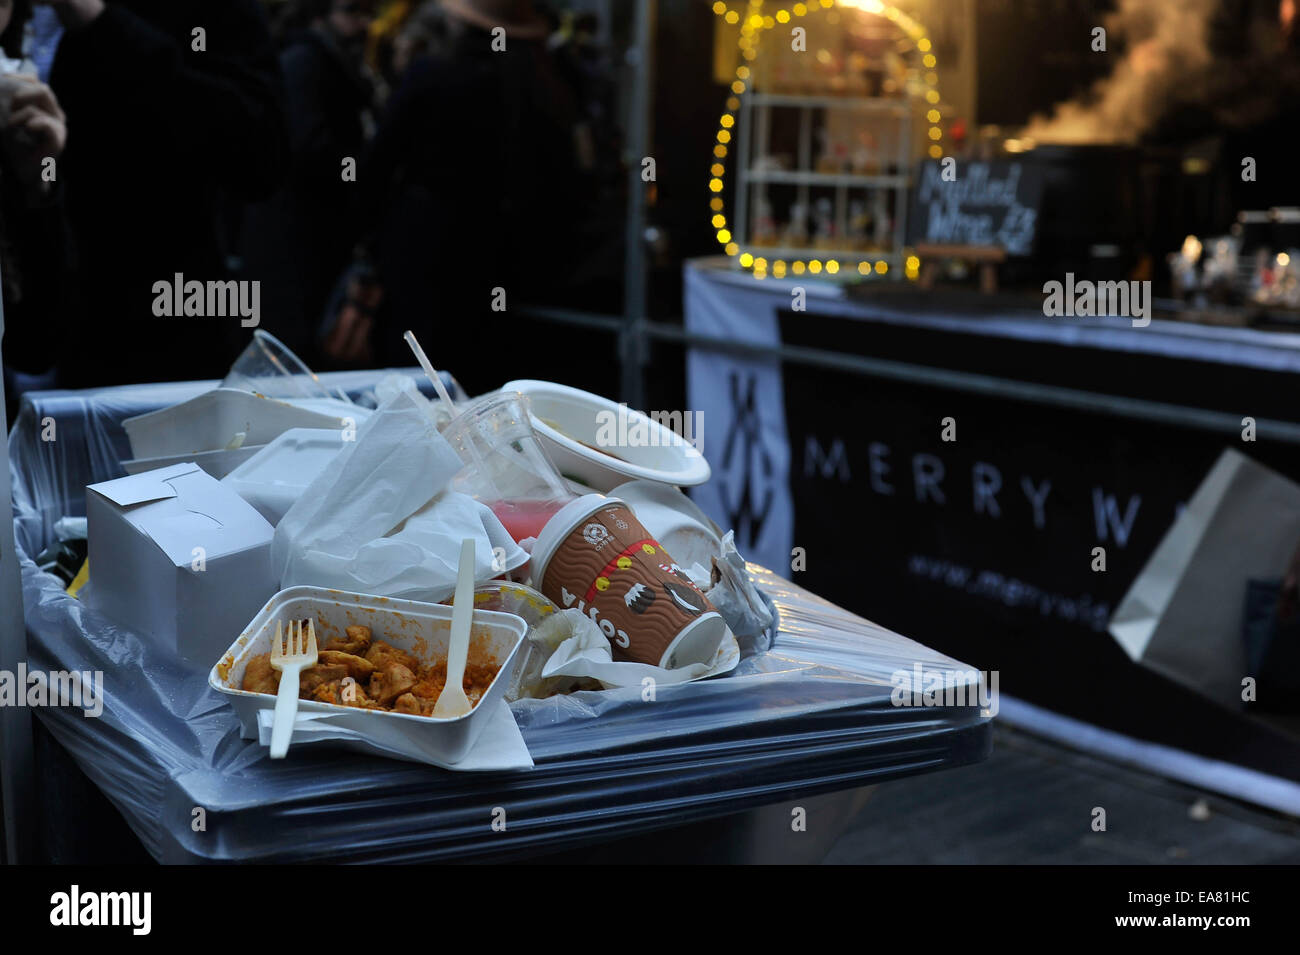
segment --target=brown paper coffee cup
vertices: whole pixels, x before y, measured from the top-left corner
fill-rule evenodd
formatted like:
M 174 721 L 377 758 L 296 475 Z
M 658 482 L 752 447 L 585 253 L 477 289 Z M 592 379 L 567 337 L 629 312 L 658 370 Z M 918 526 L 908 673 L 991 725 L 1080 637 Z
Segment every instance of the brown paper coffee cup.
M 727 629 L 723 618 L 642 525 L 625 502 L 592 493 L 569 503 L 545 525 L 532 551 L 534 586 L 563 609 L 578 609 L 596 622 L 612 643 L 614 659 L 645 663 L 670 669 L 712 660 Z

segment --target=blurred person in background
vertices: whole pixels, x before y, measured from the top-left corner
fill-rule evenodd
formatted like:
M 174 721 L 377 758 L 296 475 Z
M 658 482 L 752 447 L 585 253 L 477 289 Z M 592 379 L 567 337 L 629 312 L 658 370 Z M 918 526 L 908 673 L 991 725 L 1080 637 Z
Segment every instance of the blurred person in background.
M 289 173 L 283 187 L 269 200 L 245 209 L 238 247 L 241 278 L 261 281 L 265 327 L 311 364 L 316 362 L 314 337 L 336 281 L 349 264 L 358 237 L 355 169 L 375 128 L 376 87 L 364 61 L 367 36 L 376 7 L 376 0 L 291 0 L 280 23 L 285 43 L 279 59 L 283 76 L 290 149 Z M 354 168 L 349 174 L 344 165 L 349 160 Z
M 573 93 L 560 76 L 546 46 L 550 25 L 527 0 L 442 0 L 445 33 L 427 55 L 414 60 L 391 100 L 361 174 L 364 207 L 370 215 L 369 254 L 383 297 L 377 310 L 374 290 L 353 284 L 326 339 L 326 351 L 338 362 L 374 359 L 379 364 L 410 364 L 411 357 L 401 336 L 405 328 L 416 330 L 433 359 L 453 371 L 472 394 L 494 387 L 517 373 L 545 377 L 550 364 L 577 360 L 583 349 L 557 326 L 530 323 L 510 309 L 562 298 L 568 266 L 575 255 L 574 224 L 582 219 L 591 193 L 581 147 L 581 121 Z M 504 28 L 505 50 L 493 49 L 495 27 Z
M 66 387 L 144 381 L 221 377 L 251 333 L 237 317 L 157 317 L 154 284 L 183 276 L 184 281 L 214 282 L 228 279 L 228 243 L 219 213 L 225 194 L 243 200 L 266 197 L 277 187 L 286 163 L 287 145 L 275 48 L 257 0 L 48 0 L 62 27 L 50 80 L 74 132 L 57 168 L 76 251 L 77 320 L 71 327 L 48 329 L 48 352 L 58 359 Z
M 51 385 L 53 358 L 46 345 L 52 333 L 66 326 L 69 316 L 66 297 L 70 251 L 57 182 L 50 179 L 46 159 L 58 162 L 67 140 L 66 118 L 52 90 L 37 78 L 37 65 L 22 56 L 22 38 L 32 10 L 27 0 L 0 0 L 0 279 L 2 283 L 5 332 L 3 347 L 6 406 L 10 421 L 17 410 L 17 398 L 24 390 Z

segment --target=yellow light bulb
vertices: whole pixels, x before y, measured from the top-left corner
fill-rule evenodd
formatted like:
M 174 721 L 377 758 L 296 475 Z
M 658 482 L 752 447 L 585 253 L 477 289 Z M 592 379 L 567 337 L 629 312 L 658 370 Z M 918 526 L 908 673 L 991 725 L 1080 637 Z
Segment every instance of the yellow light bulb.
M 937 60 L 933 54 L 925 54 L 922 60 L 924 67 L 933 69 L 936 65 Z
M 742 267 L 748 268 L 752 266 L 754 262 L 753 256 L 750 253 L 746 252 L 739 257 L 739 262 Z
M 817 260 L 813 260 L 808 263 L 809 272 L 813 274 L 818 274 L 821 272 L 822 266 L 821 262 Z
M 878 260 L 875 265 L 875 271 L 879 274 L 885 274 L 888 270 L 888 263 L 883 260 Z
M 727 11 L 724 18 L 727 23 L 734 25 L 739 21 L 739 14 L 735 11 Z
M 795 261 L 792 266 L 792 270 L 796 275 L 800 275 L 804 274 L 806 268 L 804 263 L 801 261 Z
M 718 0 L 712 5 L 713 12 L 717 15 L 722 15 L 726 13 L 726 5 L 722 0 Z
M 788 22 L 790 19 L 790 13 L 783 9 L 776 12 L 775 18 L 778 22 L 783 24 Z
M 826 271 L 830 274 L 836 274 L 839 270 L 839 265 L 838 261 L 832 260 L 826 263 Z
M 942 138 L 942 131 L 940 127 L 936 126 L 931 126 L 928 132 L 929 138 L 936 141 Z
M 709 187 L 712 192 L 721 192 L 723 188 L 723 184 L 721 180 L 722 179 L 714 178 L 710 180 Z
M 731 233 L 726 229 L 720 229 L 717 233 L 717 238 L 720 244 L 726 244 L 730 242 L 731 238 Z
M 724 250 L 728 256 L 735 256 L 738 251 L 738 246 L 735 242 L 730 242 L 726 245 Z
M 923 53 L 928 52 L 931 48 L 931 42 L 928 38 L 922 37 L 917 43 L 917 49 Z
M 943 148 L 937 145 L 930 145 L 928 152 L 930 157 L 935 159 L 942 158 L 943 154 Z
M 714 228 L 717 229 L 723 228 L 726 224 L 725 216 L 721 214 L 717 214 L 713 216 L 711 221 Z
M 720 119 L 720 125 L 725 128 L 731 128 L 734 124 L 735 121 L 733 116 L 729 114 L 724 114 Z
M 869 274 L 871 270 L 870 262 L 859 262 L 857 269 L 860 274 L 865 275 Z

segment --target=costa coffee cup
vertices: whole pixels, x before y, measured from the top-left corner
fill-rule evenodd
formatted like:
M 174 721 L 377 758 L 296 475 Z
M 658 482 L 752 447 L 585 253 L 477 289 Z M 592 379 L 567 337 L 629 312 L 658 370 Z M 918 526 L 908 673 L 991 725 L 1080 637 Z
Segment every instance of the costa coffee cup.
M 712 660 L 727 630 L 723 618 L 637 519 L 623 500 L 590 493 L 568 503 L 546 523 L 532 550 L 533 585 L 562 609 L 577 609 L 594 620 L 611 641 L 614 659 L 644 663 L 671 669 Z

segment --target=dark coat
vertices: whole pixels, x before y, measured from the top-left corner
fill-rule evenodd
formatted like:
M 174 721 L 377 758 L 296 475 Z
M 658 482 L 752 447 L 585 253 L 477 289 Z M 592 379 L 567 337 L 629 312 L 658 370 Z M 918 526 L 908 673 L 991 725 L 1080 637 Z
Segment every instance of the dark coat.
M 234 318 L 155 318 L 153 284 L 179 273 L 202 282 L 226 278 L 226 251 L 219 211 L 227 195 L 249 200 L 268 196 L 280 182 L 286 164 L 287 146 L 276 52 L 257 0 L 111 0 L 103 14 L 85 28 L 65 33 L 54 61 L 51 83 L 68 117 L 70 141 L 58 167 L 78 259 L 79 322 L 56 343 L 67 382 L 70 386 L 220 376 L 251 333 Z M 206 51 L 194 51 L 193 29 L 206 30 Z
M 345 58 L 328 36 L 315 31 L 303 31 L 290 40 L 280 58 L 291 147 L 290 175 L 274 197 L 245 210 L 239 252 L 245 278 L 261 280 L 267 328 L 303 358 L 311 358 L 315 335 L 327 301 L 339 277 L 349 263 L 358 237 L 356 220 L 358 183 L 343 179 L 343 159 L 360 163 L 366 143 L 363 115 L 373 103 L 373 88 Z
M 401 337 L 404 328 L 414 329 L 435 362 L 443 362 L 472 393 L 501 384 L 512 371 L 529 368 L 541 378 L 548 358 L 536 349 L 558 338 L 553 327 L 529 343 L 522 320 L 509 307 L 545 301 L 573 248 L 572 229 L 586 191 L 575 157 L 576 106 L 542 44 L 510 40 L 507 52 L 492 52 L 489 33 L 469 28 L 449 52 L 414 63 L 389 105 L 362 173 L 374 226 L 373 256 L 386 295 L 375 340 L 378 364 L 411 362 Z M 493 288 L 505 288 L 507 313 L 492 311 Z

